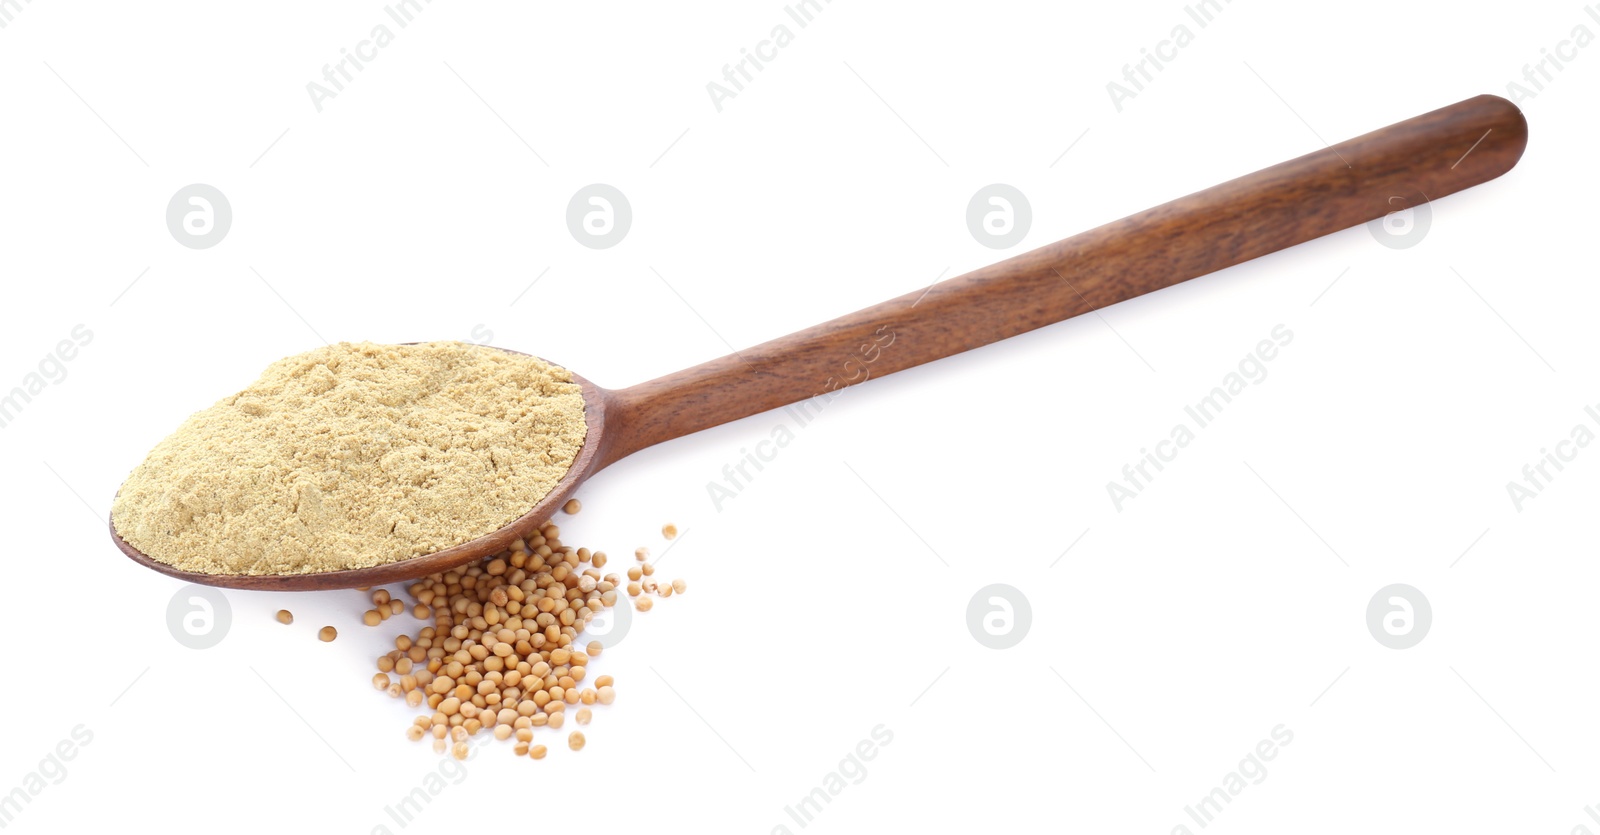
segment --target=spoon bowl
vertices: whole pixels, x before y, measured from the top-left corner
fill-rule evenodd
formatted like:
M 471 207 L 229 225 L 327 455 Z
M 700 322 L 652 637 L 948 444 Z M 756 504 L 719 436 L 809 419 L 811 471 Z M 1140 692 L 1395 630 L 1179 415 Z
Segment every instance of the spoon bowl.
M 229 588 L 257 590 L 300 591 L 339 588 L 361 588 L 414 580 L 455 568 L 507 550 L 513 540 L 531 536 L 559 511 L 582 483 L 604 466 L 600 453 L 608 447 L 605 421 L 607 392 L 576 374 L 571 375 L 583 390 L 586 439 L 571 467 L 554 488 L 527 513 L 492 533 L 434 553 L 371 567 L 325 572 L 277 575 L 217 574 L 184 571 L 146 555 L 122 538 L 112 521 L 109 529 L 115 545 L 134 562 L 185 582 Z

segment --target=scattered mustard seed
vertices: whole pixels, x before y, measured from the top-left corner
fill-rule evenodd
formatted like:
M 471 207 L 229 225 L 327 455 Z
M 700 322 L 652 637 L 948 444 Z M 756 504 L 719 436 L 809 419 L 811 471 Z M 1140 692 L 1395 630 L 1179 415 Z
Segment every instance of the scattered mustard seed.
M 502 552 L 475 563 L 414 581 L 405 588 L 408 603 L 395 594 L 374 593 L 372 597 L 380 623 L 387 612 L 426 608 L 424 620 L 432 623 L 394 638 L 393 649 L 377 657 L 373 686 L 419 711 L 406 734 L 416 741 L 432 735 L 440 751 L 462 752 L 472 737 L 486 732 L 499 740 L 514 740 L 514 753 L 543 759 L 547 747 L 533 744 L 534 728 L 563 729 L 570 711 L 574 725 L 582 728 L 593 722 L 593 705 L 611 705 L 615 700 L 614 678 L 607 674 L 589 678 L 590 667 L 605 648 L 599 640 L 580 640 L 591 620 L 619 602 L 623 577 L 598 570 L 604 554 L 562 544 L 557 525 L 547 524 Z M 644 563 L 630 567 L 632 593 L 670 594 L 678 590 L 663 580 L 648 579 L 642 588 L 638 578 L 654 572 Z M 650 595 L 620 601 L 647 612 L 654 603 Z M 581 730 L 568 736 L 568 746 L 576 752 L 586 744 Z
M 673 524 L 668 524 L 664 525 L 661 531 L 664 537 L 669 540 L 675 539 L 678 535 L 678 528 Z
M 331 626 L 323 626 L 319 632 L 318 638 L 324 642 L 331 642 L 337 638 L 337 630 Z
M 562 508 L 565 513 L 569 515 L 576 515 L 581 510 L 582 504 L 578 499 L 574 498 L 568 500 Z
M 288 610 L 285 609 L 277 611 L 276 615 L 277 621 L 282 624 L 291 624 L 293 621 L 293 614 Z

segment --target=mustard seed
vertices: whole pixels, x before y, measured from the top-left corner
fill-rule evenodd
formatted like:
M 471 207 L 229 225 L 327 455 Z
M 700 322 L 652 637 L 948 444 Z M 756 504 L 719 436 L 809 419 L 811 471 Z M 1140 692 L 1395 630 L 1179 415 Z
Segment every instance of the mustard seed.
M 635 555 L 636 561 L 643 562 L 649 557 L 649 549 L 645 547 L 636 548 Z
M 364 624 L 370 627 L 379 625 L 382 620 L 380 613 L 376 610 L 369 610 L 364 613 L 362 620 Z
M 574 730 L 568 737 L 568 745 L 571 750 L 578 751 L 582 749 L 586 743 L 586 739 L 583 733 Z
M 547 749 L 545 745 L 535 745 L 530 748 L 528 752 L 529 756 L 535 760 L 540 760 L 546 757 Z
M 337 630 L 331 626 L 323 626 L 319 632 L 319 639 L 324 642 L 331 642 L 337 638 Z
M 569 515 L 575 515 L 581 510 L 582 504 L 578 499 L 574 498 L 568 500 L 563 507 L 563 511 Z
M 656 595 L 667 597 L 683 588 L 654 578 L 648 548 L 640 548 L 625 574 L 602 574 L 606 554 L 561 543 L 559 527 L 548 524 L 503 551 L 472 564 L 418 580 L 403 587 L 408 600 L 379 588 L 371 595 L 379 621 L 410 610 L 427 624 L 394 639 L 394 649 L 378 657 L 374 687 L 405 699 L 408 706 L 432 712 L 419 716 L 408 736 L 434 735 L 448 751 L 485 731 L 498 740 L 513 740 L 516 753 L 544 757 L 546 748 L 531 744 L 535 728 L 563 729 L 570 712 L 576 728 L 593 723 L 592 705 L 614 703 L 615 691 L 611 675 L 589 678 L 589 669 L 604 648 L 601 641 L 583 639 L 591 620 L 622 600 L 648 612 Z M 576 751 L 585 745 L 581 731 L 568 742 Z
M 685 580 L 680 578 L 672 580 L 671 585 L 673 591 L 679 594 L 686 592 L 687 585 Z
M 669 540 L 675 539 L 678 535 L 678 528 L 673 524 L 670 523 L 662 527 L 662 535 Z
M 282 624 L 291 624 L 293 621 L 293 614 L 288 610 L 285 609 L 277 611 L 276 615 L 277 621 Z

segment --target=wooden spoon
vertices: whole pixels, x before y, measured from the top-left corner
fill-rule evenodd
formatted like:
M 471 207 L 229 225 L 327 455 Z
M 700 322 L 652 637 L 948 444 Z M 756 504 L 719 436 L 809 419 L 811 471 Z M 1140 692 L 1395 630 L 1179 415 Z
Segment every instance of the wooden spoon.
M 542 525 L 595 472 L 643 448 L 1020 334 L 1418 205 L 1498 177 L 1515 166 L 1527 143 L 1527 124 L 1517 107 L 1505 99 L 1484 94 L 1190 195 L 967 274 L 720 359 L 625 389 L 605 390 L 574 374 L 584 393 L 588 436 L 576 461 L 556 488 L 525 515 L 496 533 L 432 554 L 377 567 L 312 574 L 253 576 L 187 573 L 145 556 L 111 531 L 118 546 L 137 563 L 193 583 L 248 589 L 297 590 L 373 586 L 424 577 L 497 553 Z

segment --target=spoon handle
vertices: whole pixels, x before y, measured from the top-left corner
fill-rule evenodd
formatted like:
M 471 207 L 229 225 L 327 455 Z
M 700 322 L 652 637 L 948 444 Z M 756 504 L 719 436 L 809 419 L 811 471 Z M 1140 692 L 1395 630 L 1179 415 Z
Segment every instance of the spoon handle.
M 605 464 L 657 443 L 816 396 L 826 399 L 838 389 L 1017 335 L 1347 228 L 1490 180 L 1513 168 L 1527 144 L 1527 123 L 1515 104 L 1493 95 L 1481 95 L 1230 181 L 946 281 L 727 356 L 629 388 L 606 392 L 607 448 L 601 458 Z

